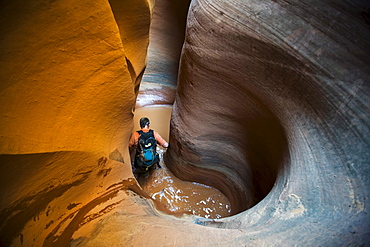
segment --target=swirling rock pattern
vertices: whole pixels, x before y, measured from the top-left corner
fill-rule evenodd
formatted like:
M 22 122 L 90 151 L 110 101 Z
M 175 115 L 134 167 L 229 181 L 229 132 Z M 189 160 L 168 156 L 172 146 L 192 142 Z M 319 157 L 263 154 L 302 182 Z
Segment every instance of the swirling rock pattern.
M 235 216 L 221 220 L 223 228 L 247 229 L 248 235 L 267 244 L 303 244 L 328 245 L 369 243 L 368 209 L 370 156 L 369 131 L 370 96 L 369 43 L 370 34 L 366 6 L 359 1 L 352 2 L 272 1 L 262 3 L 258 1 L 235 1 L 197 0 L 192 2 L 189 12 L 186 37 L 182 53 L 177 97 L 175 101 L 171 123 L 171 146 L 167 153 L 166 159 L 171 171 L 181 178 L 209 184 L 219 189 L 227 195 L 232 203 Z M 242 211 L 254 205 L 249 211 Z
M 54 1 L 36 0 L 25 1 L 5 0 L 0 5 L 0 178 L 0 245 L 29 246 L 168 246 L 315 245 L 328 246 L 369 244 L 369 123 L 369 13 L 366 1 L 288 1 L 276 0 L 265 2 L 250 0 L 216 1 L 194 0 L 191 4 L 187 21 L 187 29 L 180 63 L 177 94 L 173 112 L 170 146 L 166 159 L 173 172 L 181 178 L 213 185 L 227 195 L 232 203 L 234 216 L 218 220 L 208 220 L 191 217 L 181 221 L 155 210 L 147 200 L 125 190 L 129 187 L 140 193 L 133 180 L 127 147 L 128 138 L 132 129 L 132 112 L 146 65 L 149 30 L 155 1 L 143 0 Z M 168 52 L 159 58 L 164 66 L 147 67 L 156 82 L 156 69 L 173 68 L 178 50 L 158 44 L 153 46 Z M 158 15 L 174 21 L 173 15 L 164 13 L 168 10 L 185 15 L 187 0 L 174 5 L 163 3 Z M 172 40 L 169 34 L 160 35 L 161 29 L 153 41 Z M 177 71 L 172 69 L 169 77 L 158 73 L 158 80 L 173 78 Z M 171 103 L 173 99 L 164 92 L 164 103 Z M 167 19 L 166 27 L 173 29 L 176 25 Z M 172 37 L 178 48 L 181 37 Z

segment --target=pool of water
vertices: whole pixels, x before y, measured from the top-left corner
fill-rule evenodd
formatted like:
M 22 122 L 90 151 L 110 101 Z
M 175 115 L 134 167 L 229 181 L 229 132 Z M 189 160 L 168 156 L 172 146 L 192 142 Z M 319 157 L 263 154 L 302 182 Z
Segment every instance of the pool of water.
M 226 196 L 216 189 L 205 185 L 193 182 L 183 181 L 174 176 L 167 168 L 163 161 L 163 155 L 166 149 L 158 146 L 157 150 L 161 159 L 160 164 L 162 168 L 151 171 L 150 175 L 146 177 L 139 177 L 138 181 L 145 192 L 153 198 L 163 204 L 166 209 L 174 213 L 183 212 L 207 218 L 214 219 L 230 216 L 231 209 L 229 201 Z M 151 124 L 151 128 L 158 132 L 165 140 L 168 140 L 169 132 L 169 124 L 172 108 L 169 106 L 153 106 L 149 107 L 137 108 L 134 119 L 135 123 L 134 130 L 139 130 L 138 122 L 141 117 L 149 117 Z
M 138 178 L 144 191 L 150 195 L 154 199 L 160 202 L 170 211 L 175 213 L 178 212 L 187 212 L 199 216 L 212 219 L 218 219 L 218 218 L 230 216 L 230 204 L 227 198 L 218 190 L 209 186 L 193 182 L 183 181 L 174 176 L 167 168 L 162 159 L 164 150 L 163 148 L 158 148 L 158 153 L 160 154 L 161 160 L 160 164 L 162 168 L 153 170 L 150 175 L 145 178 Z

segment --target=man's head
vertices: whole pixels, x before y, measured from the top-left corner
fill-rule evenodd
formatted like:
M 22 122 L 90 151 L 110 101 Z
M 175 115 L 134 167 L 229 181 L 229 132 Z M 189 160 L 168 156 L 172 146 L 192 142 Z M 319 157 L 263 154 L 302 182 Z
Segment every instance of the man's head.
M 144 117 L 140 119 L 140 128 L 144 128 L 146 126 L 150 124 L 150 122 L 149 118 L 145 117 Z

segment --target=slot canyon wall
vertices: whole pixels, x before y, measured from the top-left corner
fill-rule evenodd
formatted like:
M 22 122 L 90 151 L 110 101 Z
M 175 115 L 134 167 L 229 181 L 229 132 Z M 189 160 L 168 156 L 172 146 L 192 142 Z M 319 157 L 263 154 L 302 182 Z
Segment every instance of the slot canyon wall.
M 186 37 L 183 48 L 179 73 L 178 89 L 171 120 L 170 147 L 166 155 L 166 162 L 173 173 L 183 179 L 208 184 L 221 190 L 231 201 L 233 213 L 240 213 L 232 217 L 221 219 L 219 227 L 245 230 L 250 238 L 266 245 L 285 245 L 296 244 L 329 246 L 370 244 L 368 208 L 370 156 L 369 114 L 370 110 L 369 57 L 370 47 L 369 4 L 364 1 L 272 1 L 268 2 L 250 1 L 193 0 L 189 9 Z
M 167 19 L 164 25 L 174 30 L 174 9 L 184 18 L 189 1 L 179 1 L 177 5 L 171 5 L 171 1 L 119 0 L 80 1 L 70 0 L 47 1 L 43 0 L 21 1 L 4 0 L 0 6 L 0 246 L 156 246 L 325 245 L 369 245 L 369 135 L 370 92 L 369 85 L 369 7 L 365 1 L 272 1 L 264 3 L 252 0 L 240 1 L 193 0 L 190 5 L 184 44 L 181 54 L 176 98 L 173 81 L 183 39 L 180 19 L 178 32 L 148 39 L 151 19 Z M 138 89 L 142 80 L 148 82 L 147 95 L 161 93 L 163 100 L 155 102 L 169 104 L 175 101 L 171 123 L 170 147 L 165 158 L 172 172 L 181 178 L 214 186 L 227 195 L 232 203 L 234 216 L 218 220 L 209 220 L 188 216 L 182 220 L 158 211 L 152 202 L 126 189 L 138 191 L 133 179 L 127 146 Z M 157 53 L 147 54 L 149 42 L 157 49 Z M 159 2 L 164 3 L 156 16 L 153 10 Z M 143 76 L 148 61 L 148 77 Z M 163 40 L 174 43 L 164 47 Z
M 184 40 L 185 29 L 187 10 L 191 0 L 173 1 L 156 1 L 151 21 L 149 34 L 150 40 L 147 52 L 147 66 L 141 80 L 139 94 L 136 103 L 136 107 L 143 107 L 153 105 L 172 105 L 174 101 L 176 90 L 179 63 L 182 45 Z
M 149 41 L 149 31 L 153 1 L 77 1 L 63 0 L 55 1 L 33 0 L 24 2 L 7 0 L 0 3 L 0 190 L 0 246 L 67 246 L 78 227 L 112 211 L 115 205 L 127 195 L 118 189 L 127 187 L 126 180 L 133 177 L 127 145 L 133 124 L 132 117 L 141 76 L 146 66 L 146 52 Z M 108 189 L 116 183 L 115 192 Z M 67 229 L 61 234 L 60 229 Z
M 137 4 L 132 6 L 133 10 L 128 10 L 130 5 L 126 4 L 124 9 L 132 12 L 141 9 L 142 13 L 135 17 L 140 18 L 136 27 L 134 17 L 125 24 L 120 19 L 116 21 L 108 2 L 100 1 L 94 4 L 78 3 L 71 1 L 56 1 L 52 3 L 45 1 L 31 1 L 26 4 L 13 1 L 2 2 L 1 51 L 1 110 L 2 114 L 1 137 L 1 153 L 12 154 L 43 152 L 52 152 L 62 150 L 100 151 L 109 152 L 120 146 L 127 135 L 122 130 L 126 126 L 130 127 L 132 105 L 135 100 L 134 83 L 145 68 L 146 52 L 150 19 L 150 10 L 146 1 L 137 1 L 144 6 Z M 119 13 L 118 16 L 129 14 Z M 146 15 L 146 20 L 140 17 Z

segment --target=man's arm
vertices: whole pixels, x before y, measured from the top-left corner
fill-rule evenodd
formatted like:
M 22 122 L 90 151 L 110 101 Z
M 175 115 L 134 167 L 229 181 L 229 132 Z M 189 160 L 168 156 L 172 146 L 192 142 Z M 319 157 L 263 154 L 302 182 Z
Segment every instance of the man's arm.
M 133 146 L 137 146 L 139 135 L 139 133 L 138 132 L 134 132 L 131 136 L 129 141 L 129 145 L 130 147 Z
M 154 136 L 158 144 L 166 148 L 170 145 L 155 131 L 154 132 Z

